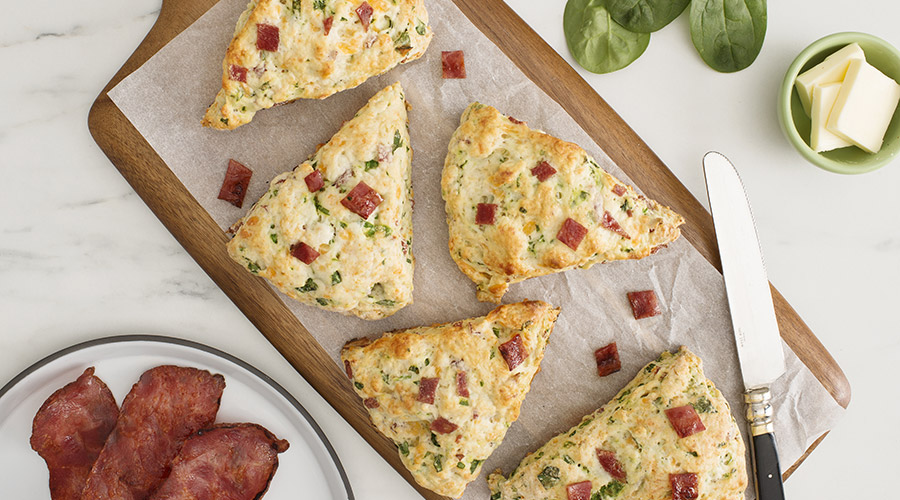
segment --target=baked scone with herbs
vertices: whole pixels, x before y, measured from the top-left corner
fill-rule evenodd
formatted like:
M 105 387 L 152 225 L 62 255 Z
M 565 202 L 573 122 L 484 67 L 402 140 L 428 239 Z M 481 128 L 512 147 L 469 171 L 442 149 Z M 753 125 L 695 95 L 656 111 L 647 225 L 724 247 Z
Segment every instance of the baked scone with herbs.
M 383 73 L 402 63 L 417 59 L 424 53 L 432 37 L 424 0 L 252 0 L 239 18 L 233 39 L 229 45 L 223 63 L 222 87 L 202 121 L 203 126 L 221 129 L 232 129 L 249 122 L 257 111 L 281 103 L 298 99 L 322 99 L 340 91 L 355 87 L 369 78 Z
M 499 303 L 509 285 L 529 278 L 580 267 L 585 269 L 605 261 L 643 258 L 678 238 L 683 218 L 670 209 L 644 197 L 603 170 L 582 148 L 533 129 L 489 106 L 473 103 L 465 111 L 449 145 L 442 178 L 442 195 L 446 203 L 450 253 L 462 272 L 476 283 L 478 300 Z
M 461 496 L 467 484 L 477 477 L 483 463 L 503 439 L 509 426 L 518 418 L 520 407 L 540 366 L 547 341 L 560 310 L 544 302 L 532 301 L 499 306 L 486 316 L 439 325 L 421 327 L 389 333 L 376 340 L 362 339 L 349 342 L 340 353 L 344 365 L 376 428 L 398 446 L 400 458 L 419 484 L 439 494 L 452 497 Z
M 269 189 L 231 229 L 235 236 L 226 244 L 229 255 L 249 271 L 265 278 L 290 297 L 303 303 L 371 320 L 391 315 L 412 301 L 414 259 L 411 251 L 412 223 L 411 151 L 407 126 L 407 105 L 401 84 L 396 83 L 379 92 L 318 151 L 292 171 L 281 174 L 271 181 Z
M 534 499 L 603 500 L 613 498 L 633 500 L 689 499 L 710 500 L 742 500 L 748 483 L 743 440 L 726 401 L 715 385 L 704 376 L 700 359 L 683 347 L 676 353 L 664 352 L 659 358 L 645 366 L 638 374 L 611 402 L 583 418 L 581 422 L 525 457 L 508 479 L 499 470 L 488 477 L 493 500 Z

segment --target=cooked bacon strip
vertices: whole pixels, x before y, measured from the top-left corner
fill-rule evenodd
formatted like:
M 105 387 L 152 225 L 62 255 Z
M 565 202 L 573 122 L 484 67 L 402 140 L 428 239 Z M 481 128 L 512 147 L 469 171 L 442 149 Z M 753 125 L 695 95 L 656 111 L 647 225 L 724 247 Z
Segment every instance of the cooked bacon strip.
M 367 31 L 370 25 L 371 17 L 373 13 L 373 9 L 368 3 L 364 1 L 355 10 L 358 16 L 363 27 Z
M 689 436 L 706 430 L 695 409 L 690 405 L 680 406 L 682 407 L 671 408 L 664 411 L 666 415 L 679 437 L 684 438 Z
M 621 464 L 617 459 L 614 452 L 606 450 L 602 450 L 598 448 L 596 451 L 599 462 L 605 471 L 610 474 L 613 478 L 622 482 L 626 481 L 626 473 Z
M 623 185 L 615 184 L 612 189 L 612 192 L 618 196 L 622 196 L 626 193 L 626 189 Z
M 316 170 L 306 176 L 305 176 L 304 180 L 310 192 L 316 192 L 324 186 L 324 181 L 321 174 L 318 170 Z
M 212 424 L 218 410 L 221 396 L 225 386 L 224 378 L 200 369 L 165 365 L 145 371 L 125 398 L 115 426 L 92 469 L 81 498 L 93 500 L 144 500 L 168 474 L 168 466 L 186 439 L 199 430 Z
M 341 204 L 349 210 L 367 220 L 378 205 L 382 204 L 383 199 L 378 193 L 364 182 L 359 182 L 347 195 L 345 198 L 341 200 Z
M 429 404 L 434 404 L 435 392 L 440 379 L 436 377 L 434 378 L 421 378 L 419 382 L 419 391 L 417 397 L 417 401 Z
M 679 474 L 669 474 L 669 480 L 673 496 L 673 500 L 692 500 L 698 498 L 699 494 L 698 479 L 697 474 L 691 473 L 683 473 Z
M 508 369 L 511 371 L 524 361 L 527 356 L 527 354 L 520 334 L 516 334 L 512 339 L 500 345 L 499 349 L 508 366 Z
M 605 228 L 617 234 L 623 238 L 627 239 L 631 239 L 630 235 L 622 228 L 616 220 L 608 211 L 604 211 L 604 213 L 601 219 L 601 225 Z
M 621 362 L 618 354 L 616 342 L 614 342 L 598 349 L 594 353 L 598 369 L 599 376 L 603 377 L 619 371 L 621 368 Z
M 653 290 L 631 292 L 627 293 L 627 297 L 630 303 L 633 313 L 634 319 L 641 319 L 658 315 L 660 313 L 657 296 Z
M 88 367 L 76 380 L 57 390 L 44 402 L 35 416 L 32 424 L 31 447 L 46 461 L 49 471 L 50 496 L 54 500 L 79 500 L 89 474 L 109 434 L 114 428 L 118 414 L 118 407 L 112 394 L 102 380 L 93 375 L 94 367 Z
M 200 431 L 186 440 L 171 465 L 171 472 L 159 488 L 150 496 L 150 500 L 188 500 L 205 499 L 228 500 L 252 500 L 261 498 L 268 488 L 278 466 L 278 454 L 284 452 L 290 446 L 287 441 L 278 439 L 263 427 L 256 424 L 241 423 L 237 424 L 221 424 L 209 429 Z
M 230 65 L 229 70 L 229 76 L 231 80 L 239 81 L 245 83 L 247 82 L 247 77 L 248 69 L 244 67 L 236 65 Z
M 511 116 L 508 117 L 508 118 L 510 122 L 514 123 L 515 124 L 524 124 L 525 122 L 519 120 Z
M 352 380 L 353 378 L 353 374 L 351 365 L 349 361 L 348 360 L 344 360 L 344 366 L 346 375 L 347 374 L 348 378 Z
M 263 50 L 272 52 L 276 52 L 279 47 L 280 35 L 278 26 L 262 23 L 257 23 L 257 39 L 256 46 L 258 50 Z
M 309 265 L 316 260 L 320 253 L 304 242 L 299 242 L 291 246 L 291 255 L 306 264 Z
M 237 161 L 230 159 L 223 183 L 217 198 L 226 201 L 234 205 L 241 209 L 252 174 L 251 170 Z
M 540 183 L 557 173 L 557 170 L 553 167 L 546 161 L 541 161 L 537 166 L 531 169 L 531 173 L 537 178 Z
M 440 434 L 447 434 L 453 432 L 459 427 L 443 417 L 439 417 L 431 423 L 430 428 L 433 431 Z
M 332 27 L 334 18 L 333 16 L 328 16 L 330 17 L 325 18 L 323 22 L 324 33 L 326 36 L 329 34 Z
M 558 240 L 568 246 L 573 250 L 577 250 L 578 247 L 588 231 L 585 227 L 576 221 L 568 217 L 563 223 L 557 235 Z
M 569 500 L 590 500 L 592 484 L 590 480 L 576 483 L 571 483 L 566 486 L 567 498 Z
M 456 373 L 457 391 L 458 395 L 466 398 L 470 396 L 467 385 L 467 376 L 465 371 L 460 371 Z
M 481 225 L 493 225 L 495 222 L 495 217 L 497 206 L 496 204 L 478 203 L 476 211 L 476 224 Z
M 366 398 L 363 402 L 366 407 L 372 409 L 374 409 L 380 407 L 380 405 L 377 400 L 376 398 Z
M 454 51 L 442 51 L 441 55 L 442 65 L 442 78 L 447 79 L 462 79 L 466 78 L 466 73 L 464 57 L 464 53 L 460 50 Z

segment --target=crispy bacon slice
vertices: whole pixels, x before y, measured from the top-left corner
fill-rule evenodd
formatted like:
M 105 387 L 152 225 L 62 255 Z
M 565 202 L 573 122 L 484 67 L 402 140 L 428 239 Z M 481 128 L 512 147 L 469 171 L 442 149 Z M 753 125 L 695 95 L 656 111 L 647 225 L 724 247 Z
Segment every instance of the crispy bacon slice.
M 541 161 L 538 165 L 531 169 L 531 173 L 537 178 L 540 183 L 557 173 L 557 170 L 553 167 L 546 161 Z
M 247 77 L 248 69 L 244 67 L 236 65 L 230 65 L 229 70 L 229 76 L 231 80 L 239 81 L 245 83 L 247 82 Z
M 623 238 L 627 239 L 631 239 L 630 235 L 622 228 L 616 220 L 608 211 L 604 211 L 604 213 L 601 219 L 601 225 L 605 228 L 617 234 Z
M 268 488 L 278 466 L 278 454 L 288 449 L 289 443 L 276 437 L 263 427 L 256 424 L 240 423 L 236 424 L 222 424 L 206 430 L 201 430 L 186 440 L 171 465 L 171 472 L 159 488 L 150 496 L 150 500 L 188 500 L 205 499 L 228 500 L 252 500 L 261 498 Z
M 363 402 L 365 407 L 372 409 L 374 409 L 380 407 L 380 405 L 377 400 L 376 398 L 366 398 Z
M 495 221 L 495 217 L 497 206 L 496 204 L 482 203 L 478 203 L 476 211 L 476 224 L 481 225 L 493 225 Z
M 324 181 L 321 174 L 319 170 L 316 170 L 306 176 L 305 176 L 304 180 L 310 192 L 316 192 L 324 186 Z
M 334 17 L 332 16 L 328 16 L 328 17 L 324 19 L 323 23 L 324 33 L 326 36 L 329 34 L 333 24 Z
M 520 334 L 516 334 L 513 338 L 499 346 L 499 349 L 508 366 L 508 369 L 511 371 L 524 361 L 527 354 Z
M 570 218 L 567 218 L 562 225 L 557 235 L 558 240 L 568 246 L 573 250 L 577 250 L 578 247 L 588 231 L 585 227 L 576 221 Z
M 366 220 L 382 202 L 383 198 L 373 189 L 364 182 L 359 182 L 347 195 L 344 199 L 341 200 L 341 204 L 349 210 Z
M 509 115 L 508 120 L 511 122 L 515 124 L 524 124 L 525 122 L 519 120 Z
M 276 52 L 279 47 L 280 35 L 279 28 L 273 25 L 262 23 L 257 23 L 257 39 L 256 46 L 258 50 L 263 50 L 272 52 Z
M 431 423 L 430 428 L 433 431 L 440 434 L 447 434 L 453 432 L 459 427 L 443 417 L 439 417 Z
M 242 164 L 230 158 L 223 183 L 217 198 L 226 201 L 241 209 L 252 175 L 252 171 Z
M 603 469 L 615 479 L 622 482 L 626 481 L 626 473 L 621 464 L 617 459 L 614 452 L 606 450 L 602 450 L 598 448 L 596 451 L 598 459 Z
M 320 253 L 304 242 L 299 242 L 291 246 L 291 255 L 306 264 L 309 265 L 316 260 Z
M 621 368 L 621 362 L 618 354 L 616 342 L 614 342 L 598 349 L 594 353 L 598 369 L 599 376 L 603 377 L 619 371 Z
M 590 500 L 592 484 L 590 480 L 576 483 L 571 483 L 566 486 L 567 498 L 569 500 Z
M 464 57 L 464 53 L 460 50 L 454 51 L 442 51 L 441 55 L 442 65 L 442 79 L 462 79 L 466 78 L 466 73 Z
M 679 437 L 684 438 L 705 430 L 705 428 L 696 411 L 691 405 L 680 406 L 682 407 L 671 408 L 664 411 L 666 415 Z
M 348 360 L 344 360 L 344 366 L 346 375 L 347 374 L 348 378 L 352 380 L 353 378 L 353 373 L 351 365 L 349 361 Z
M 94 500 L 116 500 L 145 499 L 161 482 L 169 471 L 168 466 L 186 439 L 199 430 L 212 424 L 218 410 L 221 396 L 225 386 L 224 378 L 200 369 L 165 365 L 153 368 L 143 373 L 124 400 L 114 429 L 108 438 L 88 477 L 82 498 Z
M 470 395 L 467 385 L 467 376 L 465 371 L 458 371 L 456 375 L 457 389 L 457 395 L 464 397 L 469 397 Z
M 417 401 L 429 404 L 434 404 L 435 392 L 440 379 L 436 377 L 434 378 L 421 378 L 419 382 L 419 390 L 417 398 Z
M 118 407 L 112 394 L 102 380 L 93 375 L 94 367 L 88 367 L 76 380 L 57 390 L 42 404 L 33 421 L 30 445 L 46 461 L 49 471 L 50 496 L 54 500 L 79 500 L 89 474 L 109 434 L 114 428 L 118 414 Z
M 669 480 L 673 495 L 673 500 L 692 500 L 699 497 L 698 476 L 694 473 L 682 473 L 680 474 L 669 474 Z
M 634 319 L 641 319 L 658 315 L 660 313 L 657 296 L 653 290 L 627 292 L 627 297 L 630 303 L 633 313 Z
M 371 17 L 373 13 L 373 9 L 368 3 L 364 1 L 355 10 L 358 16 L 363 27 L 367 31 L 370 25 Z
M 622 196 L 626 193 L 626 189 L 623 185 L 615 184 L 612 189 L 612 192 L 618 196 Z

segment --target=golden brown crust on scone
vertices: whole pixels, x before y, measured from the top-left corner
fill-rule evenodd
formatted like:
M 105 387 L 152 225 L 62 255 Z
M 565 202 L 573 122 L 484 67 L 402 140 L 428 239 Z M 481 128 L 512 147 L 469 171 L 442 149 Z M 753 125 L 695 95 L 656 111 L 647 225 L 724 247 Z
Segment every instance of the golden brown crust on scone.
M 546 344 L 560 310 L 545 303 L 534 301 L 500 306 L 486 316 L 439 325 L 421 327 L 389 333 L 374 341 L 359 339 L 345 345 L 341 357 L 359 395 L 364 401 L 375 427 L 398 446 L 401 460 L 421 485 L 443 495 L 459 497 L 468 483 L 477 477 L 484 461 L 501 442 L 510 424 L 518 418 L 520 407 L 540 366 Z M 511 370 L 507 359 L 509 343 L 518 336 L 525 353 L 520 363 Z M 433 403 L 423 402 L 420 395 L 425 379 L 434 379 Z M 464 379 L 464 390 L 460 392 L 459 377 Z
M 656 360 L 648 364 L 610 403 L 583 418 L 579 424 L 552 439 L 536 451 L 527 455 L 507 480 L 499 470 L 488 477 L 493 500 L 566 498 L 566 485 L 591 481 L 591 492 L 605 499 L 615 497 L 632 500 L 655 500 L 671 498 L 669 474 L 693 473 L 698 476 L 699 500 L 741 500 L 748 483 L 743 440 L 726 401 L 714 384 L 704 377 L 701 360 L 683 346 L 676 354 L 665 352 Z M 666 410 L 688 405 L 694 409 L 706 430 L 681 438 L 666 415 Z M 625 477 L 617 480 L 600 462 L 597 449 L 609 452 L 619 462 Z
M 411 152 L 407 127 L 407 111 L 403 88 L 397 83 L 379 92 L 323 146 L 309 159 L 294 169 L 273 179 L 267 192 L 234 227 L 235 236 L 227 245 L 229 256 L 248 270 L 267 279 L 285 294 L 303 303 L 367 319 L 378 319 L 391 315 L 412 301 L 414 259 L 411 252 L 412 224 Z M 342 203 L 354 188 L 363 183 L 378 193 L 383 200 L 366 219 Z M 291 253 L 299 242 L 307 245 L 320 254 L 308 265 Z M 305 178 L 316 171 L 321 177 L 322 187 L 312 192 Z
M 364 2 L 356 0 L 253 0 L 240 18 L 223 62 L 222 87 L 203 119 L 203 126 L 221 129 L 233 129 L 250 121 L 256 111 L 301 98 L 321 99 L 343 90 L 355 87 L 371 77 L 385 72 L 399 64 L 414 60 L 423 54 L 433 36 L 423 0 L 369 0 L 365 2 L 371 9 L 371 17 L 367 28 L 357 11 Z M 257 45 L 258 25 L 275 26 L 278 30 L 278 44 L 276 51 L 260 50 Z M 326 20 L 330 18 L 330 24 L 326 35 Z
M 683 219 L 668 208 L 646 198 L 601 169 L 583 149 L 512 120 L 492 107 L 474 103 L 467 108 L 449 145 L 442 178 L 442 195 L 445 201 L 450 235 L 449 244 L 451 255 L 463 273 L 476 283 L 479 300 L 499 302 L 510 284 L 529 278 L 612 260 L 640 259 L 678 238 Z M 557 238 L 568 218 L 587 230 L 585 236 L 573 248 Z M 496 204 L 496 220 L 489 224 L 478 224 L 477 219 L 478 204 Z M 538 176 L 542 162 L 554 170 L 543 180 Z

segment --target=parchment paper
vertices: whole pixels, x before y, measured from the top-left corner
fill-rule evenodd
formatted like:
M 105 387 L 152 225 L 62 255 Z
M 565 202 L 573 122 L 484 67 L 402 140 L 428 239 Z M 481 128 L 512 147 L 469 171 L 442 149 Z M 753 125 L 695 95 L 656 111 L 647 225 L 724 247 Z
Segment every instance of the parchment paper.
M 448 233 L 440 191 L 440 177 L 449 139 L 465 106 L 474 101 L 483 102 L 558 137 L 581 145 L 609 172 L 627 182 L 627 178 L 558 104 L 537 87 L 448 0 L 427 0 L 435 38 L 424 57 L 320 102 L 306 100 L 259 112 L 251 123 L 227 132 L 201 128 L 200 120 L 220 86 L 222 58 L 245 0 L 222 0 L 108 94 L 199 202 L 225 230 L 266 190 L 269 179 L 296 166 L 328 138 L 379 89 L 400 80 L 413 107 L 410 116 L 415 201 L 413 251 L 416 258 L 414 303 L 390 318 L 370 322 L 297 304 L 283 295 L 283 300 L 337 362 L 341 346 L 351 338 L 425 324 L 440 323 L 486 314 L 493 305 L 476 302 L 473 284 L 458 270 L 447 249 Z M 615 262 L 526 281 L 512 286 L 504 302 L 537 298 L 562 307 L 562 312 L 520 417 L 483 469 L 511 472 L 525 455 L 606 402 L 646 364 L 662 351 L 686 345 L 703 359 L 706 374 L 724 392 L 745 435 L 741 381 L 722 277 L 684 238 L 642 261 Z M 813 441 L 834 425 L 843 411 L 786 344 L 787 373 L 773 386 L 776 429 L 782 464 L 793 464 Z M 244 210 L 216 199 L 229 157 L 242 162 L 254 171 Z M 664 314 L 635 322 L 625 296 L 627 291 L 655 289 Z M 593 350 L 616 340 L 624 368 L 605 379 L 597 377 Z M 462 80 L 441 80 L 441 50 L 464 50 L 468 77 Z M 485 499 L 490 495 L 485 481 L 480 477 L 467 488 L 464 499 Z

